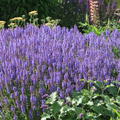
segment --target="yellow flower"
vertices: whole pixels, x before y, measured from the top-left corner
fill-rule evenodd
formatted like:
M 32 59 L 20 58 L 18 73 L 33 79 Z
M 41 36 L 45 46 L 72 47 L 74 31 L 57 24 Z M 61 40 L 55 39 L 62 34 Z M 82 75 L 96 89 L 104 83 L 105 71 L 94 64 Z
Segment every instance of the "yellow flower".
M 21 17 L 15 17 L 9 20 L 12 21 L 24 21 L 26 20 Z
M 53 24 L 51 23 L 47 23 L 44 25 L 49 26 L 53 26 Z
M 28 13 L 30 16 L 34 15 L 38 15 L 38 12 L 36 11 L 32 11 Z
M 0 21 L 0 25 L 4 25 L 6 22 L 4 21 Z

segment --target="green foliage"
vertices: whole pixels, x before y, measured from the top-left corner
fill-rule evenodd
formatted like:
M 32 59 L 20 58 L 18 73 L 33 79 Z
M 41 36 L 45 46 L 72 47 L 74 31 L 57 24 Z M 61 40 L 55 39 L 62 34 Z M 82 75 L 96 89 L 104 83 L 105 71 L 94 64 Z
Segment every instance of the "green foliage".
M 38 12 L 36 11 L 32 11 L 28 13 L 29 17 L 28 18 L 24 15 L 21 17 L 15 17 L 10 19 L 8 25 L 9 28 L 15 28 L 19 26 L 19 27 L 23 27 L 27 24 L 32 24 L 38 26 L 39 25 L 38 22 Z
M 120 58 L 120 49 L 118 48 L 113 48 L 113 50 L 112 50 L 116 58 Z
M 9 19 L 19 16 L 25 15 L 28 19 L 27 13 L 30 11 L 34 10 L 38 11 L 38 19 L 39 17 L 38 23 L 41 24 L 41 19 L 45 19 L 48 16 L 52 17 L 54 19 L 61 19 L 60 24 L 62 26 L 72 27 L 75 24 L 79 21 L 83 21 L 84 19 L 85 14 L 83 13 L 86 13 L 85 2 L 82 3 L 82 6 L 80 3 L 79 5 L 76 3 L 67 2 L 63 0 L 30 0 L 16 0 L 18 1 L 12 0 L 1 0 L 0 5 L 0 12 L 1 20 L 5 20 L 8 24 Z M 27 18 L 26 20 L 28 20 Z
M 19 27 L 23 27 L 28 24 L 32 24 L 36 26 L 39 26 L 40 25 L 38 21 L 39 21 L 38 16 L 38 12 L 34 10 L 35 11 L 32 11 L 28 13 L 28 17 L 24 15 L 21 16 L 23 17 L 15 17 L 10 19 L 8 25 L 9 28 L 15 28 L 19 26 Z M 51 18 L 53 17 L 46 17 L 45 19 L 41 19 L 41 23 L 48 26 L 53 27 L 57 26 L 60 22 L 60 19 L 55 19 L 55 20 Z M 5 21 L 0 21 L 0 29 L 3 29 L 5 24 Z
M 80 21 L 78 28 L 79 28 L 81 32 L 88 34 L 88 33 L 93 32 L 97 34 L 98 35 L 100 35 L 104 30 L 102 27 L 98 28 L 95 26 L 91 25 L 87 23 L 81 23 Z
M 24 14 L 26 15 L 29 11 L 36 10 L 40 12 L 39 17 L 44 16 L 48 16 L 54 12 L 53 5 L 55 9 L 55 7 L 58 1 L 56 0 L 33 0 L 35 1 L 31 0 L 16 0 L 18 1 L 12 0 L 1 0 L 0 3 L 0 13 L 1 19 L 8 21 L 9 19 L 14 17 L 23 15 Z
M 120 30 L 120 23 L 116 23 L 118 22 L 114 20 L 112 21 L 110 21 L 109 18 L 106 24 L 105 22 L 100 25 L 102 26 L 96 26 L 89 24 L 88 19 L 85 23 L 79 22 L 78 23 L 78 27 L 81 32 L 84 33 L 89 34 L 87 33 L 93 32 L 98 35 L 101 35 L 103 33 L 107 30 L 114 31 L 112 30 L 116 29 Z
M 48 26 L 53 27 L 58 25 L 60 21 L 60 19 L 56 19 L 54 20 L 50 17 L 46 17 L 45 19 L 41 19 L 42 24 L 44 24 Z
M 92 82 L 94 85 L 94 86 L 84 89 L 79 92 L 73 92 L 73 94 L 65 99 L 60 99 L 58 95 L 57 96 L 57 92 L 53 93 L 52 94 L 47 100 L 46 104 L 50 106 L 49 107 L 43 114 L 41 120 L 81 120 L 119 120 L 120 118 L 120 88 L 112 83 L 108 84 L 108 81 L 104 82 L 105 83 L 98 81 L 88 81 L 82 80 L 82 81 L 90 83 Z

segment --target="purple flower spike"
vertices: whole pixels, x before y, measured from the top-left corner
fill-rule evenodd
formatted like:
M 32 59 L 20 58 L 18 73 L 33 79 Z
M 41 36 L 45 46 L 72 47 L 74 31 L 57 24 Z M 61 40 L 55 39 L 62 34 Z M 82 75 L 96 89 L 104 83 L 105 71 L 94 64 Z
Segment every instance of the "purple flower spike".
M 16 114 L 15 114 L 13 118 L 13 120 L 18 120 L 18 118 Z
M 21 105 L 21 109 L 22 113 L 25 113 L 26 111 L 25 106 L 23 105 Z
M 11 106 L 11 111 L 14 112 L 15 112 L 15 107 L 13 106 Z

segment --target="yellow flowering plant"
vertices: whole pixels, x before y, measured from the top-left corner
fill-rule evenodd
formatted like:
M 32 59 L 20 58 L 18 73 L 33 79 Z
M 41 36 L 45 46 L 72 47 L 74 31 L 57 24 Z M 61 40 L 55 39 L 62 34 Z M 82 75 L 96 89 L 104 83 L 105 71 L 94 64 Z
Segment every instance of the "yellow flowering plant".
M 6 22 L 4 21 L 0 21 L 0 29 L 4 28 L 4 26 Z

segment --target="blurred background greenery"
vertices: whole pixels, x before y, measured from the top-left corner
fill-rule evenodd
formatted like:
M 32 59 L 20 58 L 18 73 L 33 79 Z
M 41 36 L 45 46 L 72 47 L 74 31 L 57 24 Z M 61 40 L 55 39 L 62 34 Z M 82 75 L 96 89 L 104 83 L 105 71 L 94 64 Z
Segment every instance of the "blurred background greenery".
M 9 21 L 9 19 L 20 16 L 25 15 L 27 20 L 29 20 L 28 12 L 34 10 L 38 11 L 38 16 L 39 20 L 38 21 L 40 25 L 41 23 L 41 19 L 44 19 L 49 16 L 53 19 L 58 19 L 62 20 L 59 23 L 61 26 L 72 27 L 79 22 L 85 22 L 86 18 L 86 14 L 88 14 L 88 0 L 0 0 L 0 20 L 5 20 L 7 25 Z M 109 19 L 107 18 L 113 19 L 113 12 L 112 12 L 116 7 L 116 3 L 115 5 L 116 0 L 99 0 L 103 2 L 101 2 L 101 21 Z M 117 0 L 117 6 L 120 7 L 120 0 Z

